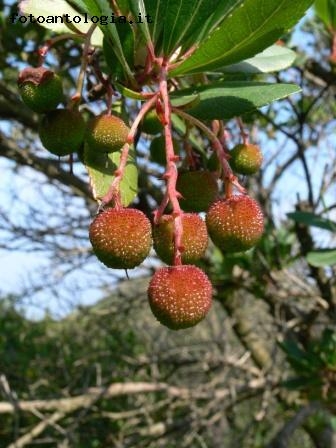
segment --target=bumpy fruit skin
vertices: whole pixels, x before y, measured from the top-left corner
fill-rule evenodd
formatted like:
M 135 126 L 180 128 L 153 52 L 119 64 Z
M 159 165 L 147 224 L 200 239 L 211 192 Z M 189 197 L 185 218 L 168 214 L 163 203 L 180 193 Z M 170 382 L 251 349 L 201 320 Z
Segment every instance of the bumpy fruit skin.
M 184 213 L 182 217 L 183 234 L 182 235 L 182 245 L 184 249 L 182 253 L 182 264 L 193 264 L 204 255 L 208 245 L 208 235 L 206 225 L 200 216 L 194 213 Z M 173 241 L 174 233 L 174 219 L 172 215 L 163 215 L 158 224 L 153 226 L 153 233 L 154 249 L 161 260 L 168 264 L 173 264 L 174 250 L 174 245 Z
M 155 109 L 151 109 L 145 116 L 143 121 L 142 124 L 142 131 L 146 133 L 151 135 L 155 135 L 161 132 L 162 132 L 163 127 L 161 122 L 160 121 L 156 112 Z
M 116 116 L 112 115 L 101 115 L 91 119 L 88 124 L 86 135 L 86 141 L 91 151 L 103 152 L 107 153 L 119 151 L 126 142 L 129 131 L 128 127 L 123 120 Z
M 218 200 L 211 206 L 206 216 L 206 222 L 209 234 L 214 244 L 224 252 L 239 252 L 248 250 L 256 244 L 262 235 L 264 227 L 264 220 L 262 211 L 258 203 L 253 199 L 247 196 L 241 195 L 236 195 L 224 200 Z
M 35 112 L 40 113 L 51 111 L 57 107 L 63 99 L 63 91 L 61 78 L 52 71 L 43 67 L 33 68 L 29 67 L 21 71 L 18 78 L 18 86 L 23 101 L 29 108 Z
M 210 309 L 212 302 L 212 286 L 209 279 L 203 271 L 197 267 L 192 265 L 181 265 L 161 268 L 156 271 L 149 284 L 148 293 L 149 303 L 154 316 L 164 325 L 171 329 L 176 330 L 192 327 L 202 320 Z
M 52 153 L 59 156 L 63 156 L 79 150 L 83 142 L 85 130 L 85 123 L 80 113 L 79 112 L 67 109 L 55 109 L 55 110 L 47 113 L 42 119 L 39 126 L 39 136 L 44 147 Z
M 151 160 L 157 164 L 165 166 L 166 164 L 166 152 L 165 150 L 166 146 L 165 141 L 165 137 L 163 136 L 159 136 L 157 137 L 156 137 L 152 140 L 149 148 L 150 152 Z M 180 151 L 180 146 L 179 142 L 175 139 L 173 137 L 173 146 L 175 155 L 178 155 Z
M 95 254 L 100 261 L 110 268 L 121 269 L 131 269 L 141 264 L 147 256 L 150 250 L 152 242 L 151 229 L 151 224 L 147 217 L 139 210 L 131 208 L 121 208 L 119 209 L 109 209 L 97 215 L 89 227 L 89 237 Z
M 259 147 L 255 145 L 251 144 L 238 144 L 231 150 L 230 155 L 231 157 L 229 161 L 231 167 L 235 172 L 239 174 L 248 175 L 255 174 L 260 168 L 262 164 L 263 158 L 262 154 Z
M 180 205 L 183 210 L 189 212 L 200 212 L 207 211 L 209 207 L 218 197 L 218 186 L 216 178 L 210 171 L 190 171 L 179 173 L 177 180 L 176 187 L 177 191 L 183 196 L 180 200 Z

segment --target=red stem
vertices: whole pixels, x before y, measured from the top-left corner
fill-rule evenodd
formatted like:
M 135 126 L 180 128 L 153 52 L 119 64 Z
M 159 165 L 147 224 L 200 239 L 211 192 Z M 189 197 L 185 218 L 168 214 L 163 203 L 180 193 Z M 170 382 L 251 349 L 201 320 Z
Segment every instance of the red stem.
M 237 123 L 239 127 L 243 142 L 244 145 L 247 145 L 249 142 L 249 134 L 245 131 L 243 122 L 241 118 L 239 117 L 237 117 Z
M 178 159 L 174 152 L 172 136 L 171 109 L 172 111 L 169 95 L 167 81 L 167 61 L 163 61 L 161 66 L 159 86 L 160 88 L 160 93 L 163 104 L 164 112 L 164 126 L 166 153 L 166 170 L 164 176 L 166 183 L 166 193 L 161 205 L 155 214 L 155 222 L 158 222 L 163 213 L 169 201 L 173 207 L 172 215 L 174 219 L 174 252 L 173 265 L 177 266 L 182 264 L 181 255 L 183 250 L 182 241 L 183 228 L 182 221 L 182 211 L 180 207 L 178 199 L 181 197 L 176 188 L 176 184 L 178 173 L 176 163 Z
M 183 118 L 201 129 L 211 142 L 213 148 L 216 153 L 222 168 L 223 174 L 222 174 L 225 184 L 229 183 L 235 186 L 241 193 L 246 193 L 246 191 L 239 183 L 237 177 L 233 173 L 227 159 L 227 155 L 219 138 L 203 123 L 194 117 L 183 111 L 177 108 L 172 107 L 172 110 Z M 230 190 L 226 188 L 227 191 L 231 191 Z
M 100 206 L 100 208 L 114 200 L 114 208 L 118 208 L 122 207 L 120 192 L 120 184 L 123 178 L 125 170 L 127 163 L 130 146 L 134 142 L 134 138 L 138 127 L 141 121 L 145 115 L 153 106 L 157 100 L 159 93 L 158 93 L 145 103 L 143 105 L 133 123 L 130 129 L 130 131 L 127 137 L 127 140 L 121 151 L 121 155 L 118 168 L 114 173 L 114 178 L 108 191 L 102 199 Z

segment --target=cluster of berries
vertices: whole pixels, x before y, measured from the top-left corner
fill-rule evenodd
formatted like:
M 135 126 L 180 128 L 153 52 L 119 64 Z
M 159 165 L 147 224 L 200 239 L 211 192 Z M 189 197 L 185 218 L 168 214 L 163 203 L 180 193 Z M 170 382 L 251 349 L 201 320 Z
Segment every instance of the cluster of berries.
M 163 214 L 152 224 L 142 211 L 134 208 L 126 208 L 118 204 L 100 211 L 90 225 L 89 236 L 94 252 L 98 259 L 108 267 L 116 269 L 131 269 L 141 264 L 149 254 L 152 246 L 160 259 L 168 265 L 157 270 L 150 282 L 148 290 L 149 303 L 154 315 L 163 324 L 172 329 L 181 329 L 193 326 L 203 319 L 210 308 L 212 299 L 212 286 L 207 276 L 195 263 L 204 255 L 208 245 L 208 234 L 216 246 L 225 252 L 235 252 L 246 251 L 256 244 L 263 232 L 263 214 L 257 202 L 245 194 L 230 195 L 225 198 L 220 197 L 217 176 L 209 170 L 196 169 L 179 172 L 176 184 L 181 210 L 179 216 L 182 229 L 181 243 L 179 249 L 181 253 L 180 263 L 175 263 L 176 244 L 175 237 L 176 214 Z M 106 153 L 119 151 L 127 141 L 130 130 L 121 119 L 113 115 L 102 115 L 92 118 L 86 125 L 79 111 L 57 107 L 63 100 L 62 84 L 58 76 L 46 68 L 26 68 L 20 74 L 18 82 L 23 101 L 34 111 L 45 114 L 41 120 L 39 132 L 42 143 L 51 153 L 61 156 L 80 150 L 84 141 L 91 152 Z M 263 158 L 258 147 L 250 144 L 239 144 L 230 153 L 230 163 L 233 170 L 240 174 L 254 174 L 260 167 Z M 162 132 L 162 123 L 152 109 L 147 114 L 142 124 L 142 132 L 154 135 Z M 152 160 L 161 163 L 165 162 L 165 140 L 161 135 L 152 139 L 150 150 Z M 206 212 L 206 220 L 201 219 L 200 212 Z M 178 145 L 175 141 L 174 152 L 179 152 Z

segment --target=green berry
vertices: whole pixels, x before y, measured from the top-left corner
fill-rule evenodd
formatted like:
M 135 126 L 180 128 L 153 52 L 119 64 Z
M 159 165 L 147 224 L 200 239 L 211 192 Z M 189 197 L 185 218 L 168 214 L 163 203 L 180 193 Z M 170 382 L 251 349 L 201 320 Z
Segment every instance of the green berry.
M 180 203 L 182 210 L 190 212 L 198 212 L 207 211 L 209 207 L 218 197 L 218 186 L 216 178 L 212 172 L 208 171 L 188 171 L 179 173 L 177 180 L 176 189 L 182 196 Z
M 152 242 L 150 222 L 141 210 L 130 208 L 111 208 L 99 214 L 90 225 L 89 236 L 94 252 L 98 259 L 108 267 L 118 269 L 130 269 L 135 267 L 142 263 L 149 253 Z
M 200 216 L 194 213 L 186 213 L 182 215 L 182 222 L 183 230 L 181 243 L 184 249 L 182 252 L 182 264 L 193 264 L 204 255 L 208 245 L 208 238 L 207 229 L 205 223 Z M 161 260 L 168 264 L 173 264 L 174 252 L 174 245 L 173 241 L 174 235 L 174 219 L 172 215 L 163 215 L 158 224 L 154 226 L 153 233 L 154 249 Z
M 110 153 L 111 152 L 120 151 L 126 142 L 130 130 L 122 119 L 113 115 L 101 115 L 91 119 L 88 124 L 86 135 L 86 141 L 91 151 Z
M 262 164 L 263 158 L 262 154 L 259 147 L 255 145 L 251 144 L 237 144 L 230 152 L 231 157 L 229 161 L 231 167 L 235 172 L 239 174 L 248 175 L 255 174 L 260 168 Z
M 33 68 L 29 67 L 20 72 L 18 79 L 18 86 L 23 102 L 32 110 L 38 113 L 42 113 L 50 111 L 56 108 L 63 100 L 63 91 L 61 78 L 52 71 L 43 67 Z
M 148 293 L 149 303 L 154 316 L 164 325 L 171 329 L 176 330 L 188 328 L 194 326 L 204 318 L 210 309 L 212 302 L 212 286 L 210 281 L 204 272 L 196 266 L 190 265 L 183 265 L 179 266 L 165 267 L 156 271 L 149 284 Z
M 67 109 L 56 109 L 46 114 L 41 120 L 39 128 L 39 136 L 44 147 L 52 153 L 59 156 L 63 156 L 79 150 L 83 142 L 85 130 L 85 123 L 80 113 L 79 112 Z
M 258 241 L 262 235 L 264 227 L 263 213 L 258 203 L 253 199 L 248 196 L 240 195 L 236 195 L 224 200 L 222 199 L 212 204 L 206 216 L 206 222 L 209 234 L 214 244 L 224 252 L 236 252 L 245 251 L 253 247 Z
M 155 135 L 162 132 L 163 127 L 161 121 L 160 121 L 156 112 L 155 109 L 151 109 L 145 116 L 142 123 L 142 128 L 141 128 L 143 132 L 151 135 Z

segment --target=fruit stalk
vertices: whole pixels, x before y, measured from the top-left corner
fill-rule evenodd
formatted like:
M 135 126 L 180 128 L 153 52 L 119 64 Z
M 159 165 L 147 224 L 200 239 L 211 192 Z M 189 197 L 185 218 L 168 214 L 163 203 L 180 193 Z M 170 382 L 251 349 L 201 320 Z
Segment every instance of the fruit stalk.
M 231 168 L 228 162 L 226 153 L 221 142 L 215 134 L 203 123 L 196 118 L 181 110 L 177 108 L 173 107 L 172 110 L 183 118 L 199 128 L 207 136 L 211 143 L 213 148 L 216 153 L 221 165 L 223 173 L 223 177 L 225 185 L 226 191 L 230 192 L 231 189 L 230 186 L 233 185 L 242 193 L 246 192 L 244 188 L 240 185 L 237 178 L 233 173 Z
M 79 103 L 80 99 L 81 99 L 84 82 L 86 70 L 88 64 L 88 60 L 90 53 L 90 48 L 91 38 L 94 31 L 97 25 L 93 23 L 86 34 L 83 49 L 83 54 L 81 64 L 79 75 L 77 80 L 76 93 L 72 96 L 71 100 L 74 105 Z
M 174 251 L 173 264 L 177 266 L 182 264 L 181 255 L 183 250 L 182 243 L 183 226 L 182 223 L 182 211 L 178 200 L 180 195 L 176 189 L 176 185 L 178 173 L 176 163 L 179 158 L 174 152 L 172 134 L 171 111 L 172 109 L 169 97 L 167 82 L 167 61 L 164 60 L 161 67 L 159 88 L 164 110 L 164 130 L 166 149 L 166 170 L 164 176 L 166 183 L 166 193 L 161 205 L 156 212 L 155 217 L 156 223 L 160 219 L 168 202 L 170 202 L 173 209 L 172 214 L 174 218 Z
M 146 114 L 153 106 L 157 100 L 158 94 L 156 94 L 142 106 L 130 129 L 126 142 L 121 151 L 120 161 L 118 167 L 114 173 L 114 178 L 110 187 L 108 191 L 101 201 L 100 208 L 104 207 L 107 204 L 113 200 L 116 208 L 120 208 L 122 206 L 121 202 L 120 193 L 120 183 L 123 177 L 128 158 L 130 146 L 134 142 L 134 138 L 138 127 L 141 121 Z
M 247 132 L 245 131 L 243 122 L 241 118 L 239 117 L 237 117 L 237 121 L 238 127 L 239 127 L 243 142 L 244 145 L 248 145 L 249 144 L 249 140 L 248 138 L 249 136 Z

